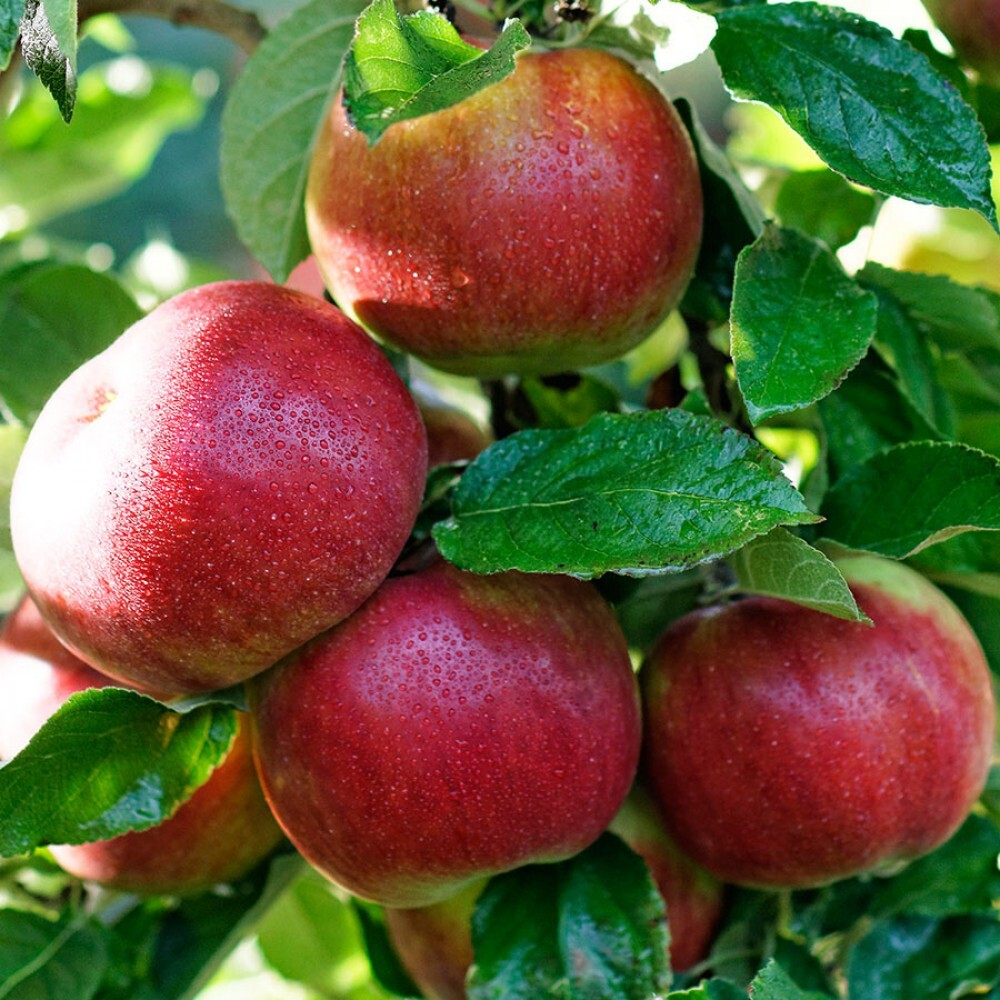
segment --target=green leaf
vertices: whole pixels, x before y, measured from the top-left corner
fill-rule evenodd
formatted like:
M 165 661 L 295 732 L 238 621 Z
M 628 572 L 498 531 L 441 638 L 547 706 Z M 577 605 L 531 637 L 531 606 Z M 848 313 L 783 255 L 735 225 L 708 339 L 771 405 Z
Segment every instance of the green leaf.
M 125 190 L 132 182 L 146 173 L 167 137 L 175 131 L 193 126 L 203 114 L 206 99 L 196 93 L 193 71 L 179 67 L 151 66 L 133 56 L 96 65 L 81 74 L 72 129 L 67 129 L 56 108 L 40 86 L 31 85 L 0 131 L 0 204 L 17 205 L 18 217 L 12 228 L 18 231 L 35 227 L 60 214 L 100 202 Z
M 848 277 L 831 251 L 822 244 L 796 232 L 769 224 L 757 241 L 739 255 L 733 299 L 731 348 L 737 379 L 753 423 L 775 415 L 800 409 L 829 394 L 864 356 L 875 333 L 877 310 L 875 296 L 861 289 Z
M 227 707 L 206 707 L 181 715 L 142 695 L 117 688 L 90 689 L 74 695 L 50 717 L 24 749 L 0 770 L 0 856 L 14 856 L 48 843 L 82 843 L 114 837 L 127 831 L 144 829 L 162 822 L 201 785 L 225 756 L 236 733 L 237 715 Z
M 850 375 L 838 390 L 819 402 L 818 411 L 826 434 L 828 454 L 838 475 L 890 446 L 916 440 L 940 439 L 942 435 L 927 420 L 904 391 L 898 378 L 877 358 L 869 354 Z
M 630 646 L 641 651 L 647 651 L 666 627 L 674 620 L 696 608 L 703 591 L 703 582 L 698 570 L 644 578 L 621 600 L 614 601 L 615 612 Z M 611 580 L 621 580 L 622 578 L 606 577 L 601 580 L 602 585 Z
M 379 906 L 355 899 L 353 903 L 355 913 L 360 925 L 364 947 L 374 979 L 383 990 L 395 995 L 410 997 L 419 992 L 400 960 L 389 938 L 384 912 Z
M 784 528 L 775 528 L 766 535 L 756 538 L 728 558 L 742 591 L 778 598 L 847 620 L 870 622 L 867 616 L 860 610 L 846 581 L 834 563 L 820 551 Z
M 830 993 L 801 989 L 782 967 L 772 958 L 758 974 L 750 985 L 749 995 L 752 1000 L 828 1000 Z
M 475 962 L 468 990 L 469 1000 L 489 1000 L 501 996 L 508 1000 L 535 1000 L 543 996 L 597 1000 L 647 1000 L 670 985 L 664 903 L 643 861 L 616 837 L 607 834 L 588 849 L 568 861 L 553 865 L 529 866 L 492 879 L 477 903 L 472 927 Z
M 312 149 L 326 108 L 336 88 L 339 67 L 353 36 L 355 21 L 365 6 L 364 0 L 311 0 L 275 27 L 254 51 L 233 87 L 223 113 L 220 178 L 226 206 L 241 239 L 276 280 L 285 281 L 295 265 L 309 254 L 303 204 Z
M 184 899 L 167 913 L 156 933 L 149 978 L 157 990 L 157 997 L 191 1000 L 199 995 L 230 952 L 256 928 L 288 887 L 304 871 L 305 863 L 297 853 L 283 853 L 265 861 L 245 877 L 227 888 L 226 894 L 208 892 Z
M 717 978 L 713 978 L 704 981 L 694 988 L 670 992 L 667 996 L 667 1000 L 746 1000 L 747 992 L 728 980 Z
M 23 18 L 21 22 L 21 46 L 25 63 L 36 75 L 55 100 L 64 121 L 68 123 L 72 119 L 77 89 L 76 50 L 76 5 L 74 0 L 26 0 Z M 73 22 L 73 33 L 69 34 L 66 28 L 71 17 Z
M 62 381 L 83 363 L 103 350 L 143 314 L 135 302 L 114 278 L 79 265 L 48 263 L 17 272 L 6 279 L 0 277 L 0 406 L 12 417 L 28 427 L 33 423 L 45 402 Z
M 8 67 L 20 33 L 20 22 L 25 10 L 25 0 L 0 0 L 0 72 Z
M 96 994 L 107 966 L 107 953 L 103 936 L 96 928 L 85 925 L 79 920 L 51 920 L 37 914 L 11 909 L 1 909 L 0 914 L 0 999 L 5 1000 L 88 1000 Z
M 796 229 L 815 237 L 831 248 L 836 249 L 852 241 L 863 226 L 872 223 L 877 209 L 877 202 L 873 196 L 854 187 L 837 174 L 829 170 L 793 171 L 780 186 L 775 205 L 777 214 L 784 226 Z
M 870 261 L 858 275 L 858 280 L 867 287 L 880 289 L 891 295 L 928 336 L 943 348 L 962 351 L 978 347 L 1000 348 L 1000 296 L 995 292 L 958 283 L 945 276 L 894 270 Z
M 513 73 L 516 53 L 532 44 L 530 37 L 519 19 L 509 20 L 491 48 L 486 51 L 465 41 L 445 17 L 425 10 L 400 18 L 391 0 L 374 0 L 358 20 L 356 33 L 344 66 L 344 104 L 351 120 L 373 145 L 393 123 L 444 109 Z
M 971 532 L 959 535 L 929 549 L 922 550 L 912 561 L 915 567 L 937 582 L 993 597 L 1000 597 L 1000 535 L 990 532 Z
M 258 944 L 269 965 L 287 979 L 307 985 L 321 996 L 337 996 L 345 979 L 345 969 L 357 963 L 362 953 L 359 927 L 351 905 L 336 895 L 331 883 L 314 870 L 306 869 L 270 908 L 257 930 Z
M 753 440 L 712 419 L 674 409 L 621 415 L 600 414 L 577 430 L 524 430 L 491 446 L 469 466 L 453 494 L 453 516 L 435 527 L 434 534 L 443 556 L 462 567 L 483 574 L 512 568 L 530 572 L 561 572 L 586 578 L 610 571 L 640 576 L 682 569 L 726 553 L 780 524 L 801 524 L 816 520 L 769 452 Z
M 964 445 L 950 442 L 917 442 L 899 445 L 882 452 L 846 473 L 826 495 L 823 512 L 827 520 L 822 532 L 830 538 L 850 548 L 902 558 L 967 531 L 1000 529 L 1000 460 Z
M 814 3 L 786 3 L 740 8 L 720 13 L 712 46 L 729 90 L 738 98 L 768 104 L 819 153 L 827 164 L 850 180 L 882 192 L 923 203 L 974 209 L 996 227 L 996 213 L 990 191 L 990 165 L 984 132 L 974 112 L 923 54 L 893 37 L 887 29 L 853 14 Z
M 675 104 L 691 138 L 697 154 L 704 205 L 703 235 L 693 279 L 685 295 L 683 311 L 711 321 L 721 321 L 728 318 L 736 263 L 740 251 L 762 232 L 765 218 L 758 201 L 749 191 L 724 152 L 711 139 L 700 123 L 690 103 L 680 99 Z
M 528 378 L 521 383 L 521 389 L 535 415 L 535 425 L 546 428 L 564 428 L 582 425 L 599 412 L 618 412 L 620 401 L 617 392 L 605 382 L 588 375 L 570 376 L 571 385 L 561 388 L 553 384 L 551 380 Z
M 1000 987 L 1000 921 L 996 917 L 968 916 L 939 920 L 931 917 L 906 916 L 878 923 L 853 947 L 847 965 L 848 995 L 874 1000 L 947 1000 L 953 997 L 991 994 L 991 987 Z

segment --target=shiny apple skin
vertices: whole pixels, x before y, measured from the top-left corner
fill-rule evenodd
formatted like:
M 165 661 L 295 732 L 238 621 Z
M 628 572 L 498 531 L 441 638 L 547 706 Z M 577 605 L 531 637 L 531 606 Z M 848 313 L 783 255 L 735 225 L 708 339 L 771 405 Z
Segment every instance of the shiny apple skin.
M 155 827 L 88 844 L 51 846 L 50 850 L 57 863 L 69 873 L 111 888 L 143 894 L 191 894 L 242 877 L 277 845 L 282 836 L 262 794 L 252 760 L 249 727 L 241 715 L 240 727 L 229 753 L 208 779 L 171 817 Z M 30 598 L 25 598 L 0 626 L 0 686 L 5 694 L 0 701 L 0 759 L 10 759 L 18 753 L 48 718 L 75 692 L 112 685 L 111 679 L 89 667 L 70 653 L 49 629 Z
M 679 301 L 691 277 L 701 238 L 702 200 L 698 170 L 690 139 L 670 102 L 628 63 L 606 52 L 583 48 L 522 54 L 512 75 L 446 110 L 391 126 L 373 148 L 348 122 L 340 100 L 335 101 L 318 140 L 309 177 L 305 207 L 311 243 L 325 282 L 340 306 L 381 337 L 433 365 L 452 372 L 494 378 L 507 373 L 549 374 L 615 359 L 649 335 Z
M 408 536 L 420 504 L 426 467 L 426 435 L 413 400 L 376 345 L 338 310 L 323 302 L 265 282 L 224 282 L 185 292 L 154 310 L 68 379 L 49 400 L 28 439 L 12 485 L 12 534 L 20 569 L 43 615 L 64 642 L 85 661 L 125 683 L 175 694 L 222 688 L 251 677 L 355 610 L 384 579 Z
M 438 561 L 418 573 L 389 579 L 358 613 L 260 678 L 254 686 L 255 751 L 264 792 L 285 832 L 309 862 L 349 892 L 384 905 L 406 907 L 429 905 L 457 892 L 473 880 L 527 863 L 563 860 L 598 838 L 624 799 L 635 773 L 640 736 L 637 690 L 624 639 L 610 609 L 590 585 L 564 577 L 506 574 L 475 576 Z
M 644 776 L 670 833 L 695 860 L 724 881 L 765 888 L 814 887 L 920 856 L 944 842 L 962 822 L 984 786 L 993 745 L 995 708 L 988 669 L 976 636 L 951 602 L 927 580 L 902 564 L 861 555 L 837 562 L 859 603 L 876 625 L 847 622 L 779 600 L 755 597 L 691 613 L 668 627 L 641 670 L 645 710 Z
M 981 70 L 994 82 L 1000 81 L 1000 0 L 921 0 L 935 23 L 951 42 L 957 54 L 973 66 Z

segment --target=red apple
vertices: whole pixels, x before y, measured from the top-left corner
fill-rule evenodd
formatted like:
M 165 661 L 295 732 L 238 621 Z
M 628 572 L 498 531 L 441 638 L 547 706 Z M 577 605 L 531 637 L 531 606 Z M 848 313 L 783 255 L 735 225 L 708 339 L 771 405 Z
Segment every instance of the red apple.
M 667 833 L 653 803 L 641 787 L 635 786 L 610 828 L 644 859 L 665 902 L 670 936 L 670 960 L 674 971 L 689 969 L 707 955 L 722 913 L 725 889 L 721 882 L 686 856 Z
M 318 141 L 308 181 L 306 208 L 311 244 L 327 286 L 340 306 L 379 336 L 448 371 L 493 378 L 509 372 L 546 375 L 617 358 L 651 333 L 679 300 L 691 276 L 700 242 L 702 207 L 699 173 L 689 137 L 670 102 L 628 63 L 604 51 L 580 48 L 522 54 L 512 75 L 447 110 L 392 125 L 373 148 L 348 122 L 341 100 L 335 101 Z
M 995 709 L 987 665 L 975 635 L 952 603 L 922 576 L 903 565 L 874 557 L 851 557 L 837 563 L 875 627 L 841 620 L 776 599 L 754 597 L 691 613 L 667 628 L 642 669 L 645 716 L 644 775 L 669 831 L 687 853 L 722 880 L 757 887 L 808 887 L 887 867 L 928 852 L 948 838 L 965 817 L 984 786 L 993 744 Z
M 274 848 L 282 836 L 261 793 L 250 751 L 249 727 L 242 723 L 229 753 L 208 779 L 169 819 L 152 828 L 93 843 L 50 847 L 53 857 L 68 873 L 115 889 L 152 894 L 188 894 L 239 878 Z M 15 757 L 47 718 L 74 692 L 111 684 L 110 679 L 78 660 L 58 641 L 28 597 L 4 621 L 0 631 L 0 686 L 5 694 L 0 701 L 0 759 Z
M 456 895 L 437 903 L 417 908 L 386 908 L 384 912 L 389 939 L 403 967 L 428 1000 L 466 1000 L 465 980 L 473 959 L 471 923 L 476 903 L 488 880 L 483 879 L 473 882 Z
M 356 609 L 381 583 L 408 537 L 421 501 L 426 468 L 425 434 L 414 402 L 375 344 L 333 306 L 264 282 L 226 282 L 187 291 L 157 308 L 69 378 L 49 400 L 30 435 L 12 485 L 11 518 L 15 552 L 29 588 L 50 626 L 82 659 L 121 681 L 171 694 L 221 688 L 256 674 Z
M 1000 0 L 923 0 L 924 5 L 939 28 L 947 37 L 960 57 L 995 79 L 1000 75 Z
M 255 750 L 264 791 L 279 822 L 306 859 L 349 892 L 388 906 L 413 907 L 441 901 L 475 880 L 531 862 L 557 861 L 577 853 L 601 834 L 626 796 L 636 767 L 640 735 L 637 690 L 624 638 L 610 609 L 591 585 L 565 577 L 509 573 L 478 577 L 440 561 L 420 572 L 389 579 L 354 616 L 265 674 L 254 687 Z
M 492 442 L 492 437 L 483 428 L 464 412 L 452 406 L 421 401 L 418 396 L 419 409 L 426 428 L 428 444 L 428 463 L 430 467 L 462 460 L 472 460 Z

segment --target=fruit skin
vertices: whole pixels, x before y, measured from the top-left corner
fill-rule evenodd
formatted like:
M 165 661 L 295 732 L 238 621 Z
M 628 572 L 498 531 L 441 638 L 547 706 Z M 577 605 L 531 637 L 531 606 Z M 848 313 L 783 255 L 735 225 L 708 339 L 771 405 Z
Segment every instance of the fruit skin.
M 724 884 L 685 855 L 667 833 L 653 803 L 641 786 L 636 785 L 609 828 L 620 836 L 646 863 L 665 902 L 670 934 L 670 960 L 673 971 L 686 970 L 706 957 L 722 914 L 725 891 Z
M 429 467 L 465 460 L 471 460 L 492 443 L 492 437 L 464 412 L 452 406 L 420 401 L 419 408 L 427 431 Z
M 928 581 L 905 565 L 860 555 L 837 563 L 874 627 L 844 621 L 785 602 L 758 596 L 689 614 L 668 628 L 651 652 L 641 672 L 645 709 L 644 776 L 670 833 L 696 861 L 725 881 L 766 888 L 811 887 L 920 856 L 945 841 L 964 819 L 985 784 L 993 741 L 995 710 L 988 668 L 974 633 L 951 602 Z
M 994 80 L 1000 79 L 1000 0 L 921 0 L 936 24 L 952 44 L 957 54 L 971 65 L 981 70 Z
M 724 885 L 685 856 L 667 835 L 652 805 L 640 786 L 635 786 L 609 827 L 645 860 L 666 903 L 670 933 L 670 959 L 674 971 L 687 969 L 705 957 L 723 910 Z M 471 923 L 475 905 L 488 880 L 482 880 L 469 885 L 458 894 L 431 906 L 404 909 L 385 908 L 387 935 L 405 969 L 429 1000 L 466 1000 L 465 979 L 473 958 Z
M 636 769 L 640 736 L 637 688 L 624 639 L 609 607 L 590 585 L 564 577 L 511 573 L 476 577 L 439 560 L 420 572 L 391 579 L 352 617 L 256 681 L 252 703 L 258 771 L 271 808 L 296 847 L 314 866 L 350 892 L 383 905 L 406 907 L 426 905 L 451 896 L 473 880 L 527 863 L 562 860 L 598 838 L 624 799 Z
M 229 753 L 208 779 L 170 818 L 152 828 L 89 844 L 52 846 L 50 850 L 57 863 L 70 874 L 120 890 L 148 894 L 189 894 L 241 877 L 277 845 L 282 835 L 264 800 L 253 765 L 248 726 L 242 715 L 239 730 Z M 24 599 L 0 626 L 0 683 L 5 694 L 0 705 L 0 760 L 14 757 L 43 723 L 72 693 L 111 684 L 110 679 L 86 666 L 61 645 L 28 597 Z
M 411 530 L 419 506 L 426 469 L 426 437 L 414 402 L 377 347 L 339 311 L 310 297 L 263 282 L 224 282 L 185 292 L 154 310 L 66 381 L 49 400 L 29 437 L 13 483 L 11 514 L 15 552 L 26 581 L 46 620 L 74 653 L 103 672 L 134 686 L 175 694 L 227 687 L 257 673 L 355 610 L 386 576 Z
M 692 274 L 701 236 L 702 200 L 698 170 L 690 139 L 671 104 L 627 62 L 600 50 L 580 49 L 521 54 L 512 75 L 446 110 L 391 126 L 373 148 L 348 122 L 340 99 L 335 101 L 319 139 L 309 175 L 306 204 L 310 240 L 325 281 L 339 305 L 378 335 L 446 371 L 492 378 L 508 373 L 549 375 L 617 358 L 650 334 L 681 297 Z

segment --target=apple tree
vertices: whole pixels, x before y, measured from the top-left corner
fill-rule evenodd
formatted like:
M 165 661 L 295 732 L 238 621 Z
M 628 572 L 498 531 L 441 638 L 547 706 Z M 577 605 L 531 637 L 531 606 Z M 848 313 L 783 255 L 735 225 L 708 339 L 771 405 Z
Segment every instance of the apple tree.
M 994 158 L 1000 155 L 1000 3 L 933 2 L 880 4 L 719 0 L 458 0 L 454 3 L 333 0 L 232 5 L 225 0 L 0 0 L 0 614 L 0 998 L 70 1000 L 407 997 L 805 1000 L 976 996 L 1000 991 L 1000 779 L 990 687 L 1000 666 L 1000 267 Z M 70 592 L 95 563 L 100 537 L 44 603 L 10 513 L 15 470 L 39 417 L 64 381 L 162 305 L 230 278 L 256 284 L 214 286 L 264 316 L 278 299 L 305 313 L 341 308 L 377 335 L 376 367 L 394 386 L 361 386 L 363 405 L 377 407 L 400 380 L 420 406 L 431 448 L 429 472 L 402 486 L 420 506 L 382 593 L 436 577 L 481 581 L 486 620 L 494 574 L 537 574 L 496 615 L 506 636 L 560 615 L 529 594 L 550 574 L 560 578 L 576 617 L 550 654 L 600 659 L 604 641 L 645 680 L 669 626 L 707 609 L 791 609 L 795 627 L 738 626 L 712 661 L 712 672 L 735 678 L 744 640 L 782 662 L 799 636 L 831 636 L 822 655 L 866 645 L 884 600 L 856 585 L 859 565 L 893 581 L 894 634 L 885 657 L 916 677 L 923 653 L 968 663 L 968 725 L 943 694 L 915 685 L 879 739 L 844 765 L 805 687 L 796 696 L 819 786 L 856 787 L 903 741 L 916 757 L 889 781 L 917 825 L 965 734 L 979 734 L 959 810 L 915 852 L 861 844 L 873 860 L 816 880 L 730 883 L 695 864 L 669 837 L 671 801 L 689 803 L 684 828 L 691 843 L 727 812 L 690 784 L 653 806 L 647 751 L 634 787 L 568 857 L 498 867 L 405 908 L 354 895 L 311 865 L 278 809 L 262 757 L 294 785 L 294 754 L 340 687 L 306 684 L 281 661 L 257 680 L 135 690 L 97 674 L 54 638 Z M 779 803 L 812 793 L 776 751 L 758 745 L 748 782 L 765 769 L 775 784 L 722 845 L 735 873 L 755 843 L 799 854 L 800 828 L 774 830 Z M 538 774 L 553 829 L 586 823 L 558 797 L 572 783 L 559 756 L 535 749 L 506 774 L 492 762 L 462 808 L 472 836 L 479 799 Z M 90 495 L 51 458 L 44 489 L 29 496 L 22 468 L 12 509 L 42 549 L 64 536 L 50 520 Z M 373 869 L 450 812 L 396 820 L 395 788 L 356 837 Z M 739 711 L 706 728 L 697 691 L 684 711 L 705 788 L 729 760 L 717 748 Z M 255 755 L 282 837 L 256 786 L 244 729 L 269 687 L 294 704 Z M 516 132 L 536 102 L 550 118 L 565 114 L 586 141 L 617 143 L 599 165 L 538 125 Z M 374 598 L 343 633 L 353 664 L 377 638 L 382 605 Z M 211 565 L 252 512 L 207 508 L 217 545 L 195 555 Z M 565 709 L 526 720 L 519 752 L 566 726 L 572 694 Z M 546 67 L 573 63 L 596 73 L 574 92 L 550 91 Z M 104 844 L 127 844 L 143 875 L 122 880 L 105 868 Z M 847 672 L 852 715 L 861 720 L 884 686 Z M 357 752 L 344 740 L 337 768 L 374 775 L 379 745 Z M 249 619 L 294 603 L 271 579 Z M 533 190 L 496 199 L 535 153 Z M 217 791 L 239 753 L 253 790 Z M 490 813 L 491 839 L 517 843 L 523 830 Z M 779 746 L 789 725 L 757 724 L 753 708 L 746 726 Z M 236 798 L 237 820 L 215 827 L 216 803 Z M 358 482 L 373 504 L 399 483 Z M 164 884 L 178 853 L 192 881 Z M 642 180 L 623 198 L 615 185 L 631 169 Z M 612 720 L 593 711 L 585 724 L 603 737 Z M 117 391 L 93 401 L 92 421 L 116 401 Z M 470 108 L 486 109 L 486 131 L 470 129 Z M 627 788 L 639 752 L 622 750 Z M 199 571 L 178 580 L 197 602 Z M 45 620 L 22 600 L 28 578 Z M 327 628 L 311 622 L 289 650 Z M 141 533 L 128 547 L 151 562 Z M 260 552 L 275 540 L 261 517 Z

